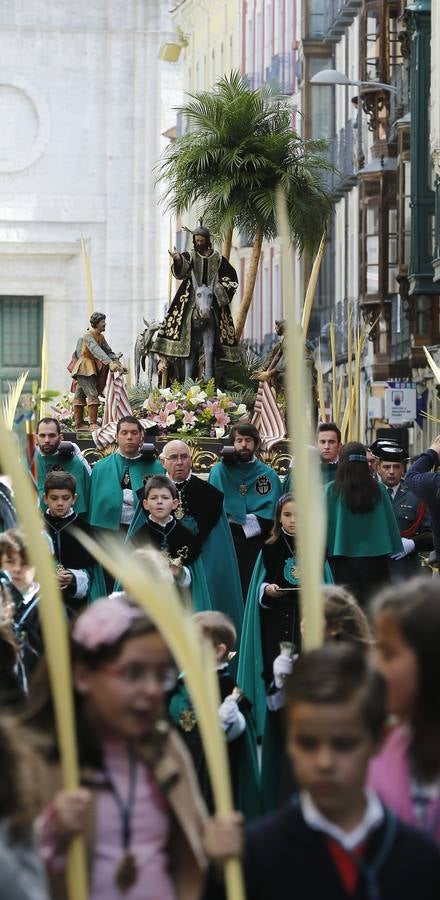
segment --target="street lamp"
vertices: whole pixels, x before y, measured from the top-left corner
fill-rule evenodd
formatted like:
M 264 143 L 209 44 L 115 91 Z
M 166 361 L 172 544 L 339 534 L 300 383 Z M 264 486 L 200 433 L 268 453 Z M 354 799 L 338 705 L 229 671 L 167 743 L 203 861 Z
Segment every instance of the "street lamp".
M 394 85 L 373 81 L 365 81 L 349 79 L 347 75 L 334 69 L 322 69 L 310 78 L 310 84 L 314 85 L 335 86 L 333 85 L 354 86 L 361 88 L 360 93 L 364 94 L 378 90 L 387 91 L 391 94 L 397 94 L 397 89 Z M 363 163 L 363 157 L 361 127 L 361 107 L 363 107 L 365 113 L 370 117 L 369 122 L 369 129 L 372 130 L 376 127 L 376 113 L 374 101 L 367 100 L 365 97 L 361 104 L 361 98 L 359 98 L 357 104 L 358 156 L 358 164 L 362 169 Z
M 334 69 L 323 69 L 318 72 L 310 79 L 310 83 L 314 84 L 331 86 L 336 85 L 357 86 L 367 90 L 376 90 L 381 89 L 389 91 L 391 93 L 397 93 L 397 88 L 390 84 L 371 81 L 362 81 L 350 79 L 345 74 Z

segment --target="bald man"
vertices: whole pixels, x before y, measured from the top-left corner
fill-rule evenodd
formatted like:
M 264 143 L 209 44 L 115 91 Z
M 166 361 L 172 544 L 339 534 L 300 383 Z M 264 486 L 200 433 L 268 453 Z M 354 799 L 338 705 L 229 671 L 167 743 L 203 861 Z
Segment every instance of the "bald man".
M 212 604 L 212 608 L 225 613 L 231 617 L 240 634 L 243 614 L 243 600 L 237 562 L 231 532 L 223 507 L 223 493 L 192 473 L 191 466 L 192 462 L 190 447 L 182 440 L 172 440 L 165 445 L 160 456 L 160 460 L 169 477 L 175 484 L 178 492 L 179 504 L 174 514 L 177 520 L 200 537 L 202 544 L 201 558 L 204 567 Z

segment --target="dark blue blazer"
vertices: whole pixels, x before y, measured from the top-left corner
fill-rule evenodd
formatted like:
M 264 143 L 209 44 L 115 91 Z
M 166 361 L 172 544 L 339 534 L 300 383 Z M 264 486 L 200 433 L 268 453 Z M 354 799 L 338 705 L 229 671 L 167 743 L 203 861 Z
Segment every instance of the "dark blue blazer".
M 346 893 L 338 871 L 327 848 L 325 835 L 307 826 L 298 805 L 291 801 L 282 810 L 250 826 L 247 832 L 245 867 L 247 900 L 347 900 L 416 900 L 440 900 L 440 851 L 430 839 L 420 832 L 400 822 L 388 810 L 381 826 L 373 831 L 367 841 L 355 894 Z

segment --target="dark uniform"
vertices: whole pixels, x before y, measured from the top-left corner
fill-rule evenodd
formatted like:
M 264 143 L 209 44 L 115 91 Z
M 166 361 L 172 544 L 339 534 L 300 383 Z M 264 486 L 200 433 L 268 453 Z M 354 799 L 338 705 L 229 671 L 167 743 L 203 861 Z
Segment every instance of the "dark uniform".
M 422 567 L 419 554 L 424 551 L 431 551 L 433 547 L 432 527 L 429 515 L 424 504 L 405 483 L 404 477 L 393 487 L 387 485 L 384 478 L 385 487 L 389 495 L 402 539 L 411 539 L 414 543 L 414 550 L 400 559 L 389 558 L 388 563 L 391 580 L 395 582 L 406 580 L 420 573 Z M 406 451 L 394 440 L 377 440 L 369 449 L 380 461 L 404 464 L 408 458 Z
M 406 485 L 403 479 L 399 484 L 394 497 L 390 496 L 401 536 L 412 539 L 415 545 L 414 551 L 400 560 L 390 560 L 390 573 L 393 581 L 398 580 L 405 580 L 420 573 L 421 568 L 420 553 L 424 551 L 430 551 L 434 548 L 430 518 L 423 503 Z

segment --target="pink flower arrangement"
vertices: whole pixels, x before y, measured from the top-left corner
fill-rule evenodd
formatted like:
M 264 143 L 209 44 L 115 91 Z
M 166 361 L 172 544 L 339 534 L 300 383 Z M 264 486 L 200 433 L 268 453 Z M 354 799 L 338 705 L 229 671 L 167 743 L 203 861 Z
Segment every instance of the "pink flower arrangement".
M 213 380 L 204 386 L 196 384 L 184 392 L 176 382 L 171 388 L 161 389 L 155 389 L 143 403 L 143 408 L 164 433 L 176 433 L 212 436 L 218 436 L 226 433 L 228 425 L 248 416 L 247 410 L 244 404 L 238 402 L 215 387 Z

